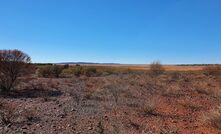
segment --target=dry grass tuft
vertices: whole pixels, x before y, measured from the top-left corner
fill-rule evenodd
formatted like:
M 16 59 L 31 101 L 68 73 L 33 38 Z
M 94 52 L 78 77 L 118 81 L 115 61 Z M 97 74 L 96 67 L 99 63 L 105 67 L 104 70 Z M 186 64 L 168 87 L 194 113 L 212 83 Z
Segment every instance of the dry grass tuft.
M 170 86 L 166 87 L 165 88 L 163 91 L 162 95 L 164 96 L 173 97 L 177 97 L 181 96 L 180 90 L 181 92 L 179 85 L 168 85 Z
M 210 65 L 212 66 L 208 66 L 203 69 L 204 74 L 209 75 L 221 75 L 221 65 Z
M 221 130 L 221 105 L 217 107 L 218 108 L 213 109 L 208 113 L 204 115 L 203 120 L 205 124 L 206 122 L 206 124 L 218 129 Z
M 150 99 L 149 101 L 145 101 L 141 109 L 142 114 L 145 116 L 157 116 L 157 110 L 156 112 L 157 108 L 157 104 L 156 99 Z
M 8 126 L 12 123 L 13 123 L 15 117 L 17 117 L 17 113 L 16 106 L 6 103 L 2 103 L 1 105 L 0 112 L 0 121 L 2 125 L 7 127 Z

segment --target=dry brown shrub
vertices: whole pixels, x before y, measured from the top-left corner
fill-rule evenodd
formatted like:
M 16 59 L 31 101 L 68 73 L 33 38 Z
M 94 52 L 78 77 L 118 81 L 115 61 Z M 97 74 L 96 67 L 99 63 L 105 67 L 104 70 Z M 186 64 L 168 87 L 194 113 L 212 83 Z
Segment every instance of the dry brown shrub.
M 146 102 L 145 100 L 141 107 L 141 113 L 145 116 L 156 116 L 157 114 L 157 104 L 158 106 L 157 101 L 156 99 L 148 99 Z
M 84 74 L 88 77 L 97 76 L 97 69 L 93 67 L 89 67 L 84 70 Z
M 213 109 L 208 113 L 203 116 L 203 121 L 204 123 L 213 127 L 221 130 L 221 106 L 219 106 Z
M 26 119 L 25 120 L 30 122 L 38 120 L 37 115 L 36 117 L 37 113 L 37 109 L 35 108 L 34 110 L 25 108 L 22 112 L 21 115 L 22 116 Z
M 180 80 L 180 79 L 182 75 L 182 73 L 177 71 L 175 71 L 170 74 L 171 78 L 171 81 L 176 81 Z
M 165 70 L 163 66 L 160 62 L 161 61 L 154 61 L 150 66 L 150 71 L 151 75 L 156 76 L 157 76 L 165 72 Z
M 8 104 L 10 103 L 2 103 L 2 105 L 0 109 L 0 121 L 3 126 L 7 126 L 11 124 L 18 115 L 16 108 L 16 106 L 14 105 Z
M 218 75 L 216 76 L 221 75 L 221 65 L 212 65 L 205 67 L 203 70 L 204 74 L 209 75 Z
M 203 81 L 194 82 L 192 85 L 192 86 L 197 93 L 202 94 L 209 95 L 215 98 L 219 98 L 218 99 L 221 97 L 221 93 L 220 88 L 219 86 L 211 86 L 211 84 L 209 84 L 209 80 L 210 81 L 212 80 L 208 79 L 207 82 Z
M 104 125 L 101 120 L 100 122 L 99 120 L 96 130 L 99 134 L 104 134 L 105 128 L 104 129 Z
M 181 89 L 180 89 L 179 85 L 175 84 L 177 85 L 169 85 L 163 89 L 165 90 L 161 91 L 164 92 L 162 94 L 163 96 L 178 97 L 182 94 L 180 93 Z
M 198 102 L 191 101 L 191 98 L 187 98 L 184 100 L 179 101 L 179 104 L 185 108 L 191 110 L 193 112 L 201 110 L 203 107 L 202 105 L 197 103 Z

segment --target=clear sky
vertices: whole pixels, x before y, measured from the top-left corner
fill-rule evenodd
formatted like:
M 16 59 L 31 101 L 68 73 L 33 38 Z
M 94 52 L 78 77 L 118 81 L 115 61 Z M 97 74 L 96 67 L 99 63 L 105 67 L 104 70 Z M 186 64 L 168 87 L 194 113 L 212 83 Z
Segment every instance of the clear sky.
M 71 61 L 94 62 L 134 63 L 149 63 L 154 60 L 159 60 L 163 63 L 167 64 L 194 63 L 221 63 L 221 0 L 0 0 L 0 49 L 19 49 L 24 51 L 32 57 L 33 62 L 65 62 Z

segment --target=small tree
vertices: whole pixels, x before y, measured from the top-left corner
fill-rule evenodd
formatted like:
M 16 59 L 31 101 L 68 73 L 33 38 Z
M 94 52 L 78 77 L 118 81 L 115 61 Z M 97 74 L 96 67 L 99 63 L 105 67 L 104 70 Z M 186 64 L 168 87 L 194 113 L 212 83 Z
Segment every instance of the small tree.
M 1 91 L 9 91 L 14 87 L 18 77 L 32 72 L 31 59 L 29 56 L 21 51 L 17 50 L 0 50 L 0 87 Z
M 161 74 L 164 73 L 165 70 L 163 66 L 160 62 L 161 61 L 154 61 L 150 66 L 150 71 L 152 75 L 156 76 Z

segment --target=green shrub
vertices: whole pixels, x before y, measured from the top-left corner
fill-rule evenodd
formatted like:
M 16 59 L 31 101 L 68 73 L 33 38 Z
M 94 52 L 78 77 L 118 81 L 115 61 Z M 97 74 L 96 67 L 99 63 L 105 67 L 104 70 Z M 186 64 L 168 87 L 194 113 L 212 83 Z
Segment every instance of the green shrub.
M 100 73 L 96 68 L 92 67 L 87 67 L 77 66 L 73 66 L 75 67 L 70 67 L 67 69 L 63 69 L 62 74 L 62 75 L 66 76 L 72 74 L 73 74 L 78 77 L 82 76 L 80 75 L 85 75 L 89 77 L 94 76 L 98 76 Z
M 79 76 L 84 74 L 84 70 L 83 67 L 79 66 L 76 66 L 74 69 L 74 75 L 78 77 L 79 77 Z
M 40 67 L 38 72 L 39 74 L 39 76 L 45 77 L 49 77 L 50 75 L 50 71 L 51 65 L 45 65 L 47 66 Z
M 64 69 L 62 66 L 54 65 L 52 67 L 51 65 L 50 72 L 52 77 L 54 77 L 58 78 L 60 74 L 61 74 L 63 69 Z
M 47 77 L 45 78 L 50 77 L 54 77 L 58 78 L 62 72 L 64 68 L 64 67 L 57 65 L 51 65 L 53 66 L 48 65 L 47 66 L 41 67 L 39 70 L 39 75 L 43 77 Z
M 89 77 L 94 76 L 98 75 L 97 74 L 97 69 L 92 67 L 88 67 L 90 68 L 86 68 L 84 74 Z

